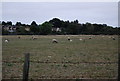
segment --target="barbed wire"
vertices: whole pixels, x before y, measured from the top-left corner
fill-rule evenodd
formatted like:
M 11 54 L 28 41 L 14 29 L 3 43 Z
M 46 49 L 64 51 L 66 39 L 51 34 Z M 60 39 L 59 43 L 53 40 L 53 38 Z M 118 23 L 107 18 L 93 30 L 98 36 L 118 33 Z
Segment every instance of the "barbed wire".
M 76 62 L 66 61 L 62 62 L 54 61 L 30 61 L 30 63 L 45 63 L 46 65 L 46 63 L 59 64 L 118 64 L 118 62 Z M 2 63 L 24 63 L 24 61 L 2 61 Z

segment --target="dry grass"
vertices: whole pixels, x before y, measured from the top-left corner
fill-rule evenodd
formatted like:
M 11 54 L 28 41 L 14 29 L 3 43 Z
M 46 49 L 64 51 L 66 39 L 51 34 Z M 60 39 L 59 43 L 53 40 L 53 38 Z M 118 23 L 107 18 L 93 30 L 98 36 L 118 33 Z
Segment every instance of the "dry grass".
M 3 78 L 22 78 L 22 73 L 24 57 L 24 53 L 30 52 L 30 59 L 31 63 L 30 68 L 30 78 L 67 78 L 65 77 L 72 78 L 117 78 L 117 71 L 118 51 L 118 37 L 114 35 L 115 39 L 117 40 L 114 40 L 110 37 L 114 37 L 105 35 L 107 36 L 97 35 L 99 36 L 91 35 L 72 35 L 68 36 L 74 41 L 71 42 L 67 41 L 67 35 L 65 36 L 63 35 L 59 36 L 55 35 L 57 36 L 51 35 L 53 36 L 35 36 L 39 39 L 35 40 L 32 40 L 31 37 L 33 36 L 19 36 L 22 38 L 18 39 L 18 36 L 3 36 L 3 48 L 2 52 L 3 56 Z M 54 44 L 51 42 L 54 37 L 56 39 L 60 42 L 56 44 Z M 5 44 L 4 40 L 9 38 L 10 42 L 6 43 Z M 79 40 L 80 38 L 85 39 L 85 43 L 82 39 L 82 41 Z M 101 63 L 99 63 L 100 62 L 104 62 L 107 64 Z M 93 39 L 89 39 L 90 36 Z M 91 62 L 97 62 L 97 63 L 93 63 Z M 108 63 L 108 62 L 112 62 L 113 63 Z M 74 64 L 74 63 L 78 63 L 79 64 Z M 89 61 L 90 63 L 90 64 L 88 63 Z

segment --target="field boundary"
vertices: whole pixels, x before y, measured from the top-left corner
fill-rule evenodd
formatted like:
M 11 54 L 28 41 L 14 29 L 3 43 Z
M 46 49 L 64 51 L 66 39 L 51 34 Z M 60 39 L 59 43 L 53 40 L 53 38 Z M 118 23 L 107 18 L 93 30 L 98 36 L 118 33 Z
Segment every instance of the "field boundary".
M 55 62 L 43 61 L 30 61 L 30 63 L 51 63 L 62 64 L 66 63 L 67 64 L 118 64 L 118 62 L 69 62 L 71 61 L 63 62 Z M 19 62 L 21 61 L 3 61 L 3 63 L 24 63 L 24 61 Z
M 117 81 L 117 79 L 30 79 L 27 81 Z M 22 79 L 2 79 L 2 81 L 22 81 Z

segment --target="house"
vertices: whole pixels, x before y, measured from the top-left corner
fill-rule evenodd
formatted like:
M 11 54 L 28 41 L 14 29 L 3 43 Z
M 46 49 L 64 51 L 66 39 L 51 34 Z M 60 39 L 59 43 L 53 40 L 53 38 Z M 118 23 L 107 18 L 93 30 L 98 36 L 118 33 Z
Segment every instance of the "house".
M 57 28 L 59 27 L 55 28 L 55 27 L 51 29 L 53 30 L 51 31 L 61 32 L 61 28 Z
M 30 27 L 26 26 L 28 27 L 25 27 L 26 32 L 27 31 L 30 31 Z
M 2 28 L 7 31 L 12 32 L 16 32 L 16 27 L 14 26 L 8 25 L 6 26 L 2 25 Z

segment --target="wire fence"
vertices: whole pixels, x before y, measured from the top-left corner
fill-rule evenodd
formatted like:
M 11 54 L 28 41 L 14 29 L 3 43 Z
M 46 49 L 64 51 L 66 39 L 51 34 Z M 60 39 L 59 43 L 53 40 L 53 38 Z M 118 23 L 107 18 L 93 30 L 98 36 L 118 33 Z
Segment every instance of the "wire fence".
M 20 63 L 24 64 L 23 69 L 23 81 L 30 81 L 28 76 L 32 76 L 30 75 L 29 74 L 29 68 L 32 68 L 28 66 L 31 64 L 29 63 L 33 63 L 34 65 L 34 63 L 45 64 L 54 64 L 52 65 L 57 64 L 74 64 L 72 65 L 76 64 L 74 65 L 79 64 L 83 64 L 87 65 L 85 64 L 90 65 L 92 64 L 100 66 L 105 65 L 112 65 L 113 64 L 118 65 L 118 62 L 109 62 L 111 61 L 107 62 L 77 62 L 65 61 L 61 62 L 55 61 L 34 61 L 36 60 L 32 61 L 28 58 L 31 58 L 29 57 L 30 55 L 29 54 L 25 54 L 25 60 L 23 61 L 3 61 L 3 63 L 13 63 L 17 64 Z M 93 79 L 93 77 L 97 77 L 95 78 L 101 80 L 100 78 L 105 79 L 105 81 L 111 81 L 112 80 L 113 81 L 117 81 L 117 77 L 119 76 L 114 75 L 108 76 L 110 75 L 99 75 L 101 76 L 97 75 L 89 75 L 90 76 L 86 75 L 89 73 L 87 72 L 81 72 L 81 75 L 77 75 L 69 76 L 65 75 L 67 76 L 63 75 L 65 76 L 61 75 L 53 75 L 55 76 L 51 75 L 39 75 L 39 78 L 37 80 L 33 80 L 32 78 L 32 81 L 38 81 L 42 79 L 82 79 L 79 81 L 85 81 L 83 80 L 88 81 L 86 80 L 90 81 L 88 80 Z M 97 73 L 95 72 L 93 72 L 93 74 Z M 103 74 L 106 72 L 102 72 Z M 33 76 L 36 77 L 38 76 Z M 3 81 L 5 80 L 4 78 Z M 90 80 L 93 81 L 95 80 Z M 87 76 L 87 80 L 86 78 Z M 107 80 L 108 78 L 109 80 Z

